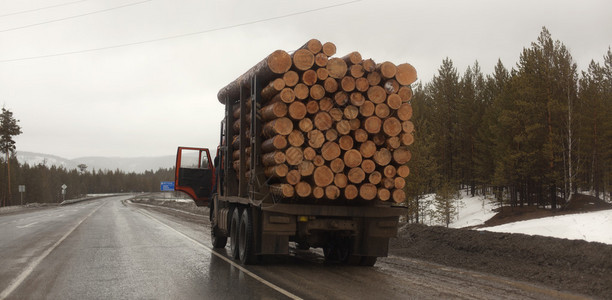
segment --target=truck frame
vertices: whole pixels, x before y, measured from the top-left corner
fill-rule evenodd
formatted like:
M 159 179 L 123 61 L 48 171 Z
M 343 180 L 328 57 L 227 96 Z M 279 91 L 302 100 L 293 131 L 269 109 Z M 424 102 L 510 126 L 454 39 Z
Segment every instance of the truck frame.
M 396 237 L 399 219 L 403 209 L 382 201 L 357 199 L 349 200 L 327 200 L 304 198 L 287 199 L 276 196 L 264 174 L 264 167 L 261 162 L 262 122 L 258 112 L 262 106 L 261 97 L 262 83 L 255 74 L 248 81 L 248 86 L 241 86 L 239 99 L 225 99 L 225 115 L 221 125 L 220 140 L 215 159 L 217 163 L 213 166 L 209 150 L 205 148 L 178 147 L 174 189 L 189 194 L 199 206 L 209 205 L 210 211 L 211 235 L 213 248 L 224 248 L 229 240 L 231 257 L 238 259 L 244 264 L 256 264 L 261 257 L 269 255 L 290 255 L 290 242 L 295 242 L 297 249 L 322 248 L 326 261 L 343 263 L 353 265 L 374 266 L 378 257 L 388 256 L 389 237 Z M 188 151 L 198 152 L 197 164 L 187 165 L 183 162 Z M 240 108 L 240 126 L 237 132 L 231 125 L 236 121 L 233 112 L 236 107 Z M 232 166 L 232 154 L 238 149 L 240 165 L 237 171 Z M 232 139 L 235 135 L 239 136 L 238 148 Z M 249 119 L 247 115 L 248 106 L 252 107 Z

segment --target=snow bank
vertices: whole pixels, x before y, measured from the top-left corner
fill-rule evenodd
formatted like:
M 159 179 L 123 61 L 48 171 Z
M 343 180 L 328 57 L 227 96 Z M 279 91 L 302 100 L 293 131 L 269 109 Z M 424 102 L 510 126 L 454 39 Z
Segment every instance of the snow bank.
M 522 221 L 496 226 L 479 229 L 494 232 L 517 233 L 546 236 L 560 238 L 585 240 L 591 242 L 600 242 L 612 245 L 612 210 L 604 210 L 604 211 L 576 214 L 556 216 L 530 220 Z

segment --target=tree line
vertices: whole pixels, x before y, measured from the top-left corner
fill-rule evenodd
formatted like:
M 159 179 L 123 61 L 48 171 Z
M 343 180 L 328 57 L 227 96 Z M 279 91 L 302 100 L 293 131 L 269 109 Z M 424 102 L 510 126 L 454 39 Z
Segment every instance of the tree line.
M 4 201 L 4 206 L 20 205 L 22 196 L 24 204 L 29 203 L 58 203 L 64 199 L 73 199 L 83 197 L 89 194 L 120 193 L 153 192 L 160 191 L 160 181 L 172 181 L 174 177 L 174 168 L 161 168 L 156 171 L 150 170 L 143 173 L 126 172 L 119 170 L 95 170 L 88 171 L 84 168 L 78 169 L 67 169 L 63 167 L 47 166 L 43 163 L 35 165 L 19 164 L 13 155 L 10 159 L 11 171 L 11 181 L 12 187 L 10 195 L 6 184 L 0 184 L 0 196 Z M 8 181 L 7 172 L 0 172 L 0 182 L 4 183 Z M 7 163 L 5 159 L 0 159 L 0 170 L 6 170 Z M 25 185 L 25 193 L 21 195 L 18 190 L 18 185 Z M 61 185 L 67 185 L 66 194 L 62 195 Z
M 569 201 L 572 195 L 580 191 L 591 191 L 596 198 L 610 198 L 612 194 L 612 76 L 612 53 L 609 48 L 602 62 L 592 61 L 586 70 L 579 73 L 568 48 L 561 42 L 553 40 L 549 31 L 544 27 L 536 41 L 523 50 L 515 67 L 509 70 L 499 60 L 491 75 L 483 74 L 477 61 L 460 75 L 450 58 L 445 59 L 431 82 L 416 86 L 412 100 L 415 128 L 415 142 L 412 146 L 413 158 L 409 165 L 412 171 L 406 188 L 411 221 L 419 222 L 420 202 L 427 193 L 450 195 L 439 201 L 449 202 L 456 198 L 455 194 L 460 188 L 472 195 L 489 194 L 502 205 L 516 206 L 531 205 L 554 209 L 560 208 Z M 441 208 L 442 215 L 452 212 L 452 208 Z M 455 192 L 448 193 L 449 187 Z

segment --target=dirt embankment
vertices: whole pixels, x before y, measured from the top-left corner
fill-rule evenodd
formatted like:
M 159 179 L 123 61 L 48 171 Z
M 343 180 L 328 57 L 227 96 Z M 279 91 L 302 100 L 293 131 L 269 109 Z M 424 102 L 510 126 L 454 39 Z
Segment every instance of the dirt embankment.
M 524 281 L 544 284 L 562 290 L 572 291 L 601 298 L 609 298 L 612 293 L 612 246 L 600 243 L 516 234 L 498 233 L 439 227 L 430 227 L 418 224 L 407 224 L 401 228 L 398 238 L 392 239 L 390 243 L 390 254 L 427 260 L 441 264 L 499 275 Z

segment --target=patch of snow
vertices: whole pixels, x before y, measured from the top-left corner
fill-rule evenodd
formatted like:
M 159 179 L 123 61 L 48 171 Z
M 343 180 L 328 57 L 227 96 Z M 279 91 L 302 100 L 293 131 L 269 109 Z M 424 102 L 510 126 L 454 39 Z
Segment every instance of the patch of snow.
M 449 227 L 454 228 L 460 228 L 481 225 L 497 213 L 492 210 L 497 206 L 491 200 L 483 196 L 468 197 L 464 195 L 464 197 L 457 201 L 458 214 L 455 220 L 449 224 Z
M 479 229 L 487 231 L 511 233 L 519 233 L 531 235 L 536 235 L 579 240 L 585 240 L 591 242 L 598 242 L 612 245 L 612 210 L 605 210 L 601 211 L 558 216 L 522 221 L 496 226 Z

